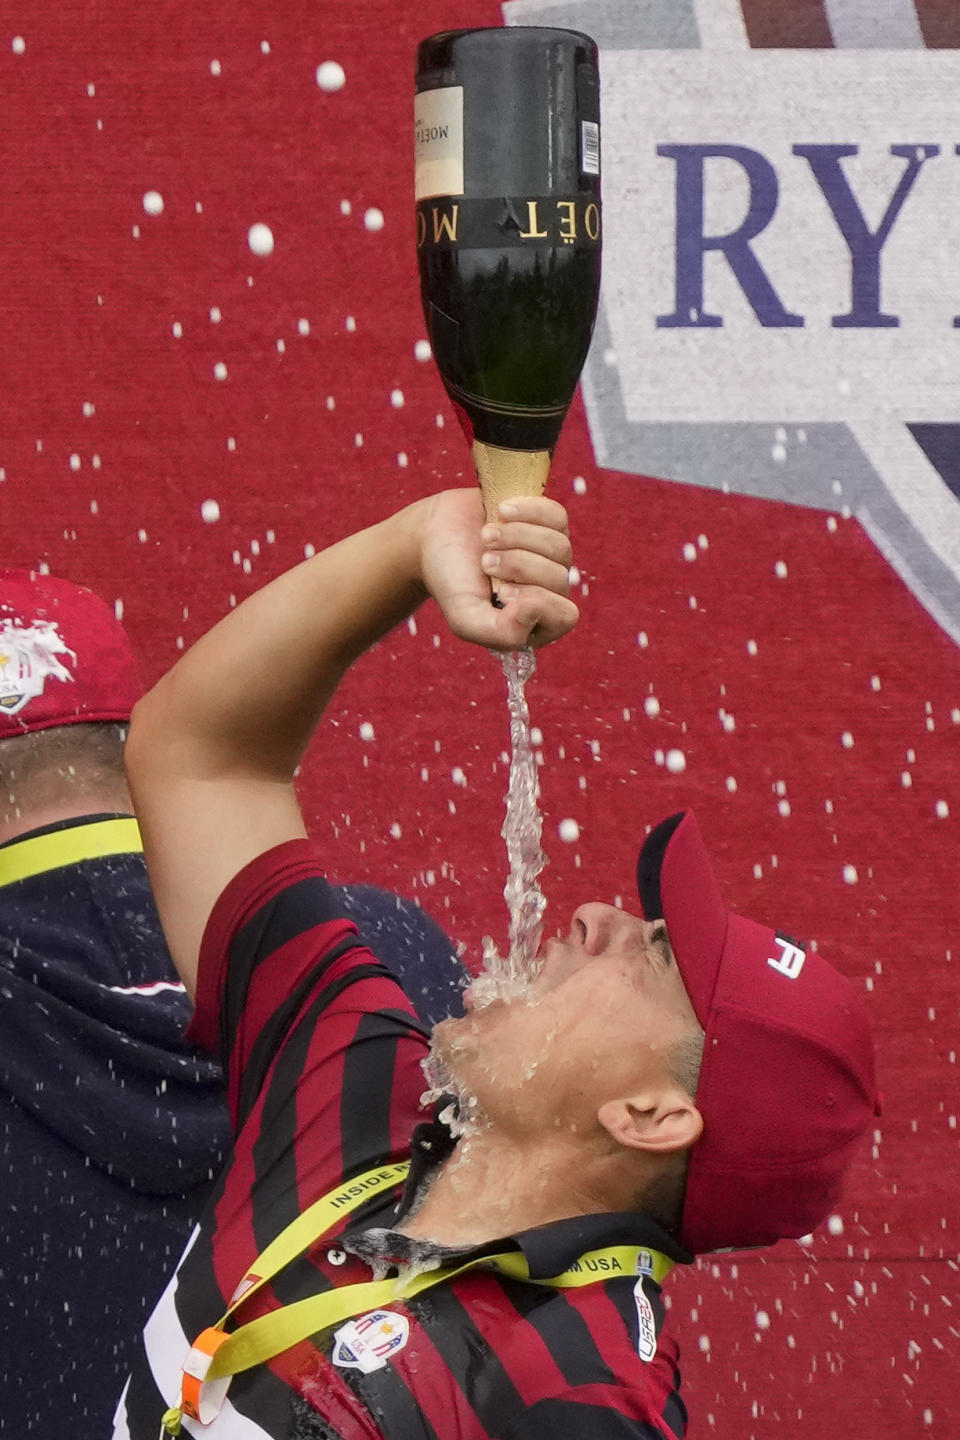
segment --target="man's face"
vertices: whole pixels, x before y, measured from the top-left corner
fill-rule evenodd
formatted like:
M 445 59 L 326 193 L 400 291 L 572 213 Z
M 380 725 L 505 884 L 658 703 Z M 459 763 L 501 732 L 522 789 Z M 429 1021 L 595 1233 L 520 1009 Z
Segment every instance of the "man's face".
M 553 1125 L 576 1134 L 596 1127 L 598 1108 L 607 1101 L 640 1095 L 671 1080 L 669 1057 L 678 1042 L 701 1031 L 671 952 L 663 922 L 647 922 L 607 904 L 589 903 L 574 911 L 568 935 L 547 940 L 541 952 L 539 972 L 525 997 L 508 1002 L 496 1001 L 471 1012 L 469 989 L 466 995 L 467 1015 L 441 1023 L 434 1031 L 434 1047 L 459 1087 L 473 1095 L 483 1115 L 494 1124 L 519 1136 Z

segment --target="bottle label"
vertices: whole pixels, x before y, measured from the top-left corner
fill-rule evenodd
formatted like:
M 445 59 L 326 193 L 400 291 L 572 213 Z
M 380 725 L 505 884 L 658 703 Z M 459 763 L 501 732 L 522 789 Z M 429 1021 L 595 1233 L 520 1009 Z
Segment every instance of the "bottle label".
M 430 197 L 462 195 L 464 187 L 463 86 L 456 86 L 423 91 L 415 95 L 415 195 L 417 200 Z
M 435 198 L 418 201 L 416 216 L 418 249 L 450 248 L 491 250 L 528 247 L 593 249 L 599 247 L 601 238 L 601 214 L 599 198 L 588 192 L 567 196 L 545 196 L 490 198 Z
M 502 199 L 421 199 L 416 209 L 417 249 L 462 249 L 466 251 L 499 251 L 533 245 L 553 250 L 565 244 L 578 249 L 593 249 L 600 245 L 600 199 L 588 192 L 583 194 L 526 196 L 506 196 Z

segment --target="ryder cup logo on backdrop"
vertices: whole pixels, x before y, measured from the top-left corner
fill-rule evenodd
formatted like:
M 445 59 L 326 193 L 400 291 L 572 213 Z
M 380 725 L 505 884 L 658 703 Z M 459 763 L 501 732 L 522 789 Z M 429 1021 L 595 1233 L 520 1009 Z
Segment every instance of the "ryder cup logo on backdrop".
M 960 145 L 954 114 L 960 74 L 960 38 L 960 9 L 930 0 L 654 0 L 639 6 L 632 0 L 515 0 L 503 7 L 509 22 L 576 26 L 594 35 L 601 47 L 605 227 L 604 282 L 598 329 L 584 375 L 584 391 L 597 461 L 615 468 L 855 515 L 888 560 L 947 631 L 960 643 Z

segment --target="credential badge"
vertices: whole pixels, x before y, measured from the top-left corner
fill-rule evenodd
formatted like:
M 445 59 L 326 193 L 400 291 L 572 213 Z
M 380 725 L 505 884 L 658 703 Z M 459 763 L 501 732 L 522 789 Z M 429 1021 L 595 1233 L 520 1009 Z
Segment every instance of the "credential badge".
M 331 1357 L 334 1364 L 342 1368 L 356 1368 L 366 1375 L 385 1367 L 389 1359 L 406 1345 L 410 1332 L 409 1320 L 404 1316 L 391 1311 L 377 1310 L 345 1323 L 334 1333 L 334 1344 Z

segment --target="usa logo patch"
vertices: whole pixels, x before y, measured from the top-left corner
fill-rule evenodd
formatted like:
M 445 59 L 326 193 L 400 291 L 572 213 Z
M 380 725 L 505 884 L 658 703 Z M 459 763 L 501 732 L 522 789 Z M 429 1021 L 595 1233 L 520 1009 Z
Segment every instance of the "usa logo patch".
M 342 1368 L 355 1368 L 368 1375 L 385 1367 L 389 1359 L 406 1345 L 410 1334 L 409 1320 L 404 1316 L 390 1311 L 376 1310 L 348 1322 L 335 1332 L 332 1356 L 333 1363 Z

